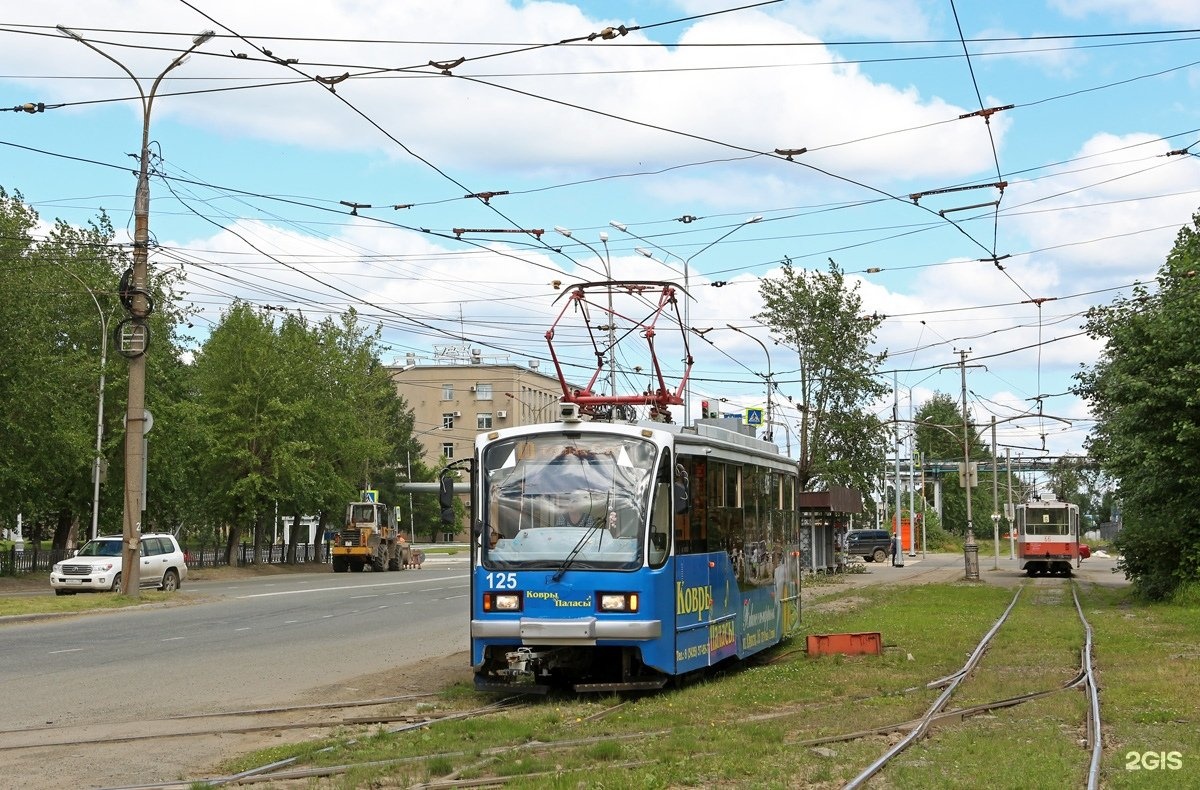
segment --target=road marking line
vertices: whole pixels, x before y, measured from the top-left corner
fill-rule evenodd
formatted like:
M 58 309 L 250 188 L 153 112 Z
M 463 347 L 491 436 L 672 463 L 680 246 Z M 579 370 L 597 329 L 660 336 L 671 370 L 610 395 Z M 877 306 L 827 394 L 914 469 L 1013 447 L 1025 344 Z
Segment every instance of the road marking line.
M 164 638 L 160 641 L 164 642 L 171 641 L 177 641 L 185 639 L 185 637 L 180 636 L 178 637 Z
M 75 649 L 66 649 L 54 651 L 49 652 L 50 655 L 66 653 L 81 652 L 83 651 L 83 648 L 77 648 Z
M 358 590 L 376 587 L 392 587 L 400 585 L 425 584 L 431 581 L 451 581 L 470 578 L 467 574 L 444 577 L 434 580 L 426 579 L 392 582 L 385 582 L 357 585 L 352 585 L 337 587 L 327 587 L 308 589 L 259 593 L 237 596 L 238 599 L 245 599 L 306 594 L 320 592 L 341 592 L 349 590 Z

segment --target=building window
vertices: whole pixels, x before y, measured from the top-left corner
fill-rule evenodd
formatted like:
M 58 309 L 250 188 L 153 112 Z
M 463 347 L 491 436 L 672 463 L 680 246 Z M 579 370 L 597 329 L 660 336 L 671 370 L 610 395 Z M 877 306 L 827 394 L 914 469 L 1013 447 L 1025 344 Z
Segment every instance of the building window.
M 489 412 L 485 413 L 477 413 L 477 430 L 487 430 L 493 428 L 493 414 Z
M 451 442 L 444 442 L 441 447 L 443 459 L 454 459 L 454 444 Z
M 490 383 L 479 383 L 475 385 L 476 400 L 493 400 L 493 385 Z
M 454 385 L 451 383 L 444 383 L 442 386 L 442 390 L 441 399 L 444 400 L 454 400 Z

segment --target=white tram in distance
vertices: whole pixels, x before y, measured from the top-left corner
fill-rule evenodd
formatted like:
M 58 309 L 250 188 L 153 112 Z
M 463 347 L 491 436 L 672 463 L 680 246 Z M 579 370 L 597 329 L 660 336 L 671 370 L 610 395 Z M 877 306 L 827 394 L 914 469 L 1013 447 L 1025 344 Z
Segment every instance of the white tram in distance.
M 1073 566 L 1078 568 L 1082 560 L 1091 555 L 1087 548 L 1079 543 L 1079 509 L 1077 505 L 1052 498 L 1042 499 L 1035 497 L 1015 508 L 1015 528 L 1017 532 L 1017 555 L 1020 567 L 1029 576 L 1054 575 L 1071 576 Z

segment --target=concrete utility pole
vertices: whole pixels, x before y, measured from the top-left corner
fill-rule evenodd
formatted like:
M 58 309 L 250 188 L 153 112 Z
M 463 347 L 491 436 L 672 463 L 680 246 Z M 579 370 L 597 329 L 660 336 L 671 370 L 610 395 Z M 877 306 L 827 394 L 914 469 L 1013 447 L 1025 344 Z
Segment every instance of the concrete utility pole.
M 206 31 L 194 38 L 191 45 L 172 60 L 154 80 L 148 93 L 144 91 L 142 83 L 129 68 L 70 29 L 59 25 L 58 30 L 115 64 L 134 82 L 142 102 L 142 130 L 134 208 L 135 217 L 133 267 L 127 282 L 123 282 L 122 300 L 131 315 L 118 326 L 121 353 L 129 359 L 127 411 L 125 421 L 125 480 L 121 593 L 137 598 L 140 590 L 140 535 L 145 511 L 145 437 L 148 414 L 145 407 L 146 354 L 149 342 L 149 329 L 146 321 L 153 310 L 148 268 L 149 220 L 149 132 L 151 111 L 156 93 L 165 75 L 181 64 L 191 52 L 214 36 L 213 31 Z
M 900 471 L 900 460 L 901 442 L 898 417 L 898 386 L 897 375 L 894 371 L 893 378 L 893 423 L 896 429 L 895 448 L 895 505 L 893 543 L 893 565 L 904 566 L 904 554 L 902 542 L 902 520 L 901 516 L 902 500 L 902 493 Z M 910 512 L 910 529 L 912 521 L 912 516 Z
M 969 350 L 959 350 L 962 387 L 962 408 L 964 459 L 964 473 L 965 479 L 967 531 L 964 546 L 965 576 L 969 580 L 979 580 L 978 547 L 976 543 L 973 528 L 972 499 L 970 465 L 970 427 L 967 408 L 966 367 L 965 360 Z
M 1006 448 L 1006 478 L 1007 496 L 1006 515 L 1009 527 L 1008 528 L 1010 539 L 1010 560 L 1015 559 L 1014 510 L 1012 498 L 1012 481 L 1011 448 Z
M 998 500 L 998 471 L 996 467 L 997 449 L 996 426 L 996 418 L 993 414 L 991 421 L 991 432 L 993 463 L 993 509 L 992 516 L 994 539 L 994 559 L 993 570 L 998 570 L 999 542 L 999 534 L 998 527 L 1001 517 Z

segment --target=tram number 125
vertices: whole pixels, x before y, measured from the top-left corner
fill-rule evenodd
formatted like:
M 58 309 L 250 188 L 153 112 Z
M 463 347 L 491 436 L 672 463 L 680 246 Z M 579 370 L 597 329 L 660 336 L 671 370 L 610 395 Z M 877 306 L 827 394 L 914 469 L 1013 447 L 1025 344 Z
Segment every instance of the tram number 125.
M 489 589 L 516 589 L 517 585 L 515 573 L 488 573 L 486 577 Z

